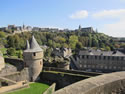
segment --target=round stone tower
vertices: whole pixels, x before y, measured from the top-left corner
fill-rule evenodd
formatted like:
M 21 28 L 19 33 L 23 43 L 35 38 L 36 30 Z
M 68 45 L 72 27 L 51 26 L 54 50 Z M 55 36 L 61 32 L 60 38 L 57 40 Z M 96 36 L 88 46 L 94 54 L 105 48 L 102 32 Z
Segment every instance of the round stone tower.
M 34 37 L 33 35 L 32 37 L 30 45 L 27 39 L 27 46 L 25 51 L 24 49 L 23 56 L 25 64 L 26 65 L 24 66 L 29 68 L 29 76 L 31 81 L 36 81 L 38 79 L 39 75 L 42 70 L 43 64 L 43 51 L 38 44 L 35 38 Z
M 3 56 L 1 50 L 0 53 L 0 72 L 2 69 L 3 68 L 5 67 L 5 64 Z

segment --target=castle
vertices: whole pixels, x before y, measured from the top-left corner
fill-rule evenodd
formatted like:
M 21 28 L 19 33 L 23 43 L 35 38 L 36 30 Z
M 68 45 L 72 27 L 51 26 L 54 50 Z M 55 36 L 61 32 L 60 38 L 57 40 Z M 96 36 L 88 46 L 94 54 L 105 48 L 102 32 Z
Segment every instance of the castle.
M 5 66 L 5 64 L 3 56 L 1 52 L 0 53 L 0 72 Z
M 43 64 L 43 51 L 38 44 L 35 38 L 34 37 L 33 35 L 32 37 L 31 43 L 30 46 L 28 40 L 27 39 L 27 44 L 26 51 L 25 49 L 23 55 L 24 59 L 25 67 L 28 67 L 29 69 L 29 73 L 30 81 L 36 81 L 34 80 L 39 79 L 37 78 L 42 70 Z

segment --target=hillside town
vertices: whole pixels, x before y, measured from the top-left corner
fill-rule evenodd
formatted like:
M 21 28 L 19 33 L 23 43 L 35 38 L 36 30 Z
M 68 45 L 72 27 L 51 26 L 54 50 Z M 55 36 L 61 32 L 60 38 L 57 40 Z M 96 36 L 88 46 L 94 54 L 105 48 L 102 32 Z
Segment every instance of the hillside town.
M 0 3 L 0 68 L 0 94 L 125 94 L 125 25 L 125 0 L 65 0 L 1 0 Z

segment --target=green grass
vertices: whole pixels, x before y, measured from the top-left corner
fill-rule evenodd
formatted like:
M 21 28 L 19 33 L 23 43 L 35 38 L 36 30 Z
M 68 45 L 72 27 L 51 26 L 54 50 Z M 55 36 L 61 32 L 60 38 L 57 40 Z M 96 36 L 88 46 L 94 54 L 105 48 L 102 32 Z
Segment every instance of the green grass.
M 30 88 L 27 88 L 19 90 L 9 93 L 6 94 L 42 94 L 49 86 L 45 84 L 39 83 L 31 83 L 30 86 Z

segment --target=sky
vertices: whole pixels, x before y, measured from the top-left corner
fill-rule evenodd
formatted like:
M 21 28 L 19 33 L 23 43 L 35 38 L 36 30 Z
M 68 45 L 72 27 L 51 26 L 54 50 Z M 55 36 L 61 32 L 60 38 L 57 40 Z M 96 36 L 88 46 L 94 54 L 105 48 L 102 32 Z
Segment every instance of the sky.
M 83 28 L 86 27 L 93 27 L 93 28 L 98 30 L 98 32 L 101 32 L 111 36 L 118 37 L 125 37 L 125 0 L 1 0 L 0 3 L 0 27 L 6 26 L 10 24 L 14 24 L 18 26 L 19 25 L 23 25 L 23 23 L 26 25 L 30 26 L 47 27 L 57 27 L 61 29 L 67 28 L 70 29 L 77 29 L 80 24 Z

